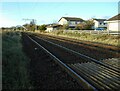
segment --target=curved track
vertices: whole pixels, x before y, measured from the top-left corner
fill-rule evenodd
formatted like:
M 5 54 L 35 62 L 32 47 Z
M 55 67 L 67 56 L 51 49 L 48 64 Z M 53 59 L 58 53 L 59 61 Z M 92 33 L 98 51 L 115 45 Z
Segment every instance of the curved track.
M 119 88 L 120 87 L 119 83 L 120 85 L 119 77 L 120 79 L 120 72 L 118 67 L 115 67 L 105 63 L 99 61 L 95 59 L 80 53 L 63 46 L 60 45 L 47 40 L 44 38 L 37 37 L 32 35 L 27 35 L 29 39 L 35 43 L 45 51 L 50 57 L 54 59 L 57 64 L 58 64 L 64 69 L 74 78 L 81 84 L 82 84 L 84 88 L 92 89 L 96 90 L 103 89 L 115 90 Z
M 120 48 L 116 46 L 110 45 L 99 43 L 94 42 L 86 41 L 79 40 L 70 38 L 63 37 L 48 35 L 44 34 L 40 34 L 37 36 L 43 36 L 44 35 L 44 37 L 45 37 L 58 40 L 61 41 L 63 41 L 71 43 L 82 46 L 82 45 L 88 47 L 93 47 L 99 49 L 103 50 L 101 49 L 103 49 L 107 51 L 116 52 L 120 53 Z
M 69 40 L 65 38 L 65 39 L 57 37 L 45 35 L 41 34 L 42 35 L 38 35 L 39 37 L 47 40 L 58 44 L 66 47 L 73 50 L 86 55 L 90 57 L 94 58 L 98 60 L 101 60 L 109 58 L 116 58 L 120 57 L 120 54 L 118 49 L 120 48 L 112 46 L 107 45 L 105 46 L 106 45 L 102 45 L 106 47 L 102 47 L 101 45 L 94 43 L 90 44 L 92 43 L 88 44 L 89 42 L 87 44 L 80 41 L 78 42 L 71 40 Z M 112 48 L 112 50 L 110 49 L 108 48 Z

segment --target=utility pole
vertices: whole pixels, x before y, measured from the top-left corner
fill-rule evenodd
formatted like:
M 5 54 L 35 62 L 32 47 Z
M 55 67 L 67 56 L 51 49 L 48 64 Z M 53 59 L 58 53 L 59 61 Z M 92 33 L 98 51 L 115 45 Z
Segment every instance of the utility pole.
M 26 21 L 30 21 L 30 22 L 31 25 L 35 25 L 35 30 L 37 30 L 36 20 L 34 19 L 29 19 L 25 18 L 22 20 Z

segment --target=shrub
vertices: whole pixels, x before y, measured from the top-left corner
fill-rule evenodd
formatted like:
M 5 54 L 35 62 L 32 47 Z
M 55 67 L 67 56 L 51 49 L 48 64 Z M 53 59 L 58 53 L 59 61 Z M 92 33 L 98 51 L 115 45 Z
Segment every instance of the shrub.
M 42 32 L 46 30 L 46 25 L 40 25 L 42 26 L 38 26 L 38 30 L 40 30 Z

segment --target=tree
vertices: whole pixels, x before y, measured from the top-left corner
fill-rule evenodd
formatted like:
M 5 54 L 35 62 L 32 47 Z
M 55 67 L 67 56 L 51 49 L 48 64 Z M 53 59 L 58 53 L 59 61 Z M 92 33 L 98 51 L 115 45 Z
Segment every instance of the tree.
M 46 29 L 46 25 L 40 25 L 42 26 L 38 26 L 38 30 L 43 31 L 47 30 Z
M 74 29 L 81 30 L 85 29 L 85 23 L 80 23 L 76 25 L 78 26 L 74 27 L 76 28 Z
M 80 30 L 88 30 L 92 29 L 93 24 L 94 25 L 93 21 L 87 20 L 87 21 L 77 24 L 77 27 L 76 25 L 75 29 Z
M 94 24 L 94 22 L 89 20 L 88 20 L 86 21 L 85 22 L 85 29 L 88 30 L 92 29 L 92 27 Z
M 69 27 L 69 25 L 68 24 L 64 24 L 62 28 L 67 30 Z
M 31 31 L 35 31 L 35 29 L 36 25 L 34 24 L 26 24 L 24 25 L 23 25 L 27 30 Z
M 3 27 L 0 29 L 4 30 L 7 28 Z

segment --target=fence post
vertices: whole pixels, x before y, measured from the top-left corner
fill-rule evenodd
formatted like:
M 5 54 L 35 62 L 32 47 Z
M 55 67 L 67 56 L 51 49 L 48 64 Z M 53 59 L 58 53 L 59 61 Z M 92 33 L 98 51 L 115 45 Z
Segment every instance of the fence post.
M 97 31 L 97 34 L 99 34 L 99 31 Z
M 110 32 L 108 29 L 108 34 L 109 36 Z

